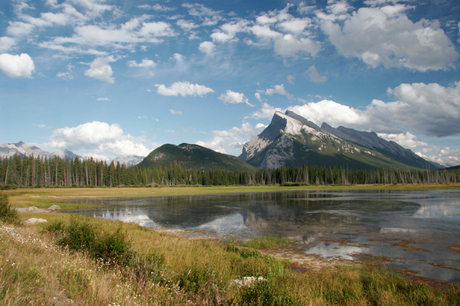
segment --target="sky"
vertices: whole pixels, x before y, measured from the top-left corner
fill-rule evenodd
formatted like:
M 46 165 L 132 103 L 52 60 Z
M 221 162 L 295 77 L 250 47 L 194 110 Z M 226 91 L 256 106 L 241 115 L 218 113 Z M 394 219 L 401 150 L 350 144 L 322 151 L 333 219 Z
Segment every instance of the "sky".
M 382 138 L 394 141 L 427 159 L 446 165 L 460 165 L 460 2 L 456 0 L 303 0 L 232 0 L 220 1 L 212 0 L 190 1 L 48 0 L 38 1 L 6 0 L 0 2 L 0 143 L 27 142 L 49 151 L 67 149 L 79 155 L 109 160 L 119 156 L 135 155 L 144 156 L 163 144 L 195 143 L 234 156 L 240 155 L 244 144 L 268 126 L 275 112 L 290 110 L 320 125 L 325 122 L 334 127 L 343 126 L 365 131 L 374 131 Z

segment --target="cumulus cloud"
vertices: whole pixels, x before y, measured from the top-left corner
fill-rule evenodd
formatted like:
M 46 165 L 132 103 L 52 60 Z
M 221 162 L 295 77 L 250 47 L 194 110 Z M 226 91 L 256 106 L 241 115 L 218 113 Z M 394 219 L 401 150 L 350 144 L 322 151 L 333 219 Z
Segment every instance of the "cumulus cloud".
M 127 65 L 130 67 L 147 67 L 154 68 L 156 65 L 157 64 L 153 61 L 146 58 L 145 58 L 139 63 L 138 64 L 135 60 L 131 60 L 127 62 Z
M 56 129 L 50 137 L 50 141 L 47 145 L 51 147 L 71 150 L 72 151 L 88 151 L 90 156 L 101 155 L 110 155 L 115 156 L 136 155 L 147 156 L 150 152 L 143 143 L 146 139 L 134 137 L 129 134 L 125 134 L 119 124 L 114 123 L 110 125 L 104 122 L 93 121 L 79 125 L 75 127 L 67 127 Z
M 218 152 L 237 155 L 241 154 L 243 145 L 252 138 L 256 136 L 262 132 L 266 127 L 266 125 L 260 123 L 254 126 L 248 123 L 243 123 L 241 127 L 234 127 L 229 130 L 218 130 L 212 131 L 213 139 L 206 141 L 197 141 L 196 144 L 209 148 Z
M 320 49 L 318 45 L 313 41 L 309 38 L 297 38 L 291 34 L 287 34 L 280 38 L 275 41 L 274 49 L 276 53 L 284 57 L 295 57 L 299 52 L 303 52 L 314 56 L 318 53 Z
M 394 67 L 403 67 L 424 72 L 428 70 L 443 70 L 455 67 L 455 61 L 460 57 L 449 38 L 445 34 L 438 21 L 430 21 L 423 19 L 414 23 L 404 13 L 409 7 L 399 4 L 394 6 L 375 7 L 369 8 L 361 8 L 351 15 L 347 14 L 343 24 L 335 21 L 334 14 L 328 15 L 317 13 L 318 17 L 322 20 L 321 28 L 340 53 L 346 57 L 356 57 L 373 68 L 382 65 L 387 68 Z
M 200 42 L 199 49 L 200 51 L 208 55 L 210 55 L 214 53 L 216 47 L 214 43 L 209 41 L 205 41 L 201 43 Z
M 302 105 L 289 106 L 287 110 L 293 111 L 320 126 L 324 121 L 333 126 L 344 126 L 388 134 L 399 134 L 407 132 L 429 136 L 442 137 L 460 134 L 460 82 L 455 82 L 451 87 L 444 87 L 436 83 L 428 84 L 421 83 L 403 84 L 393 89 L 388 89 L 389 93 L 395 97 L 397 101 L 385 102 L 378 100 L 374 100 L 363 109 L 358 109 L 329 100 L 306 103 Z M 264 103 L 261 110 L 252 113 L 251 117 L 258 119 L 272 117 L 275 111 L 286 111 Z
M 91 64 L 90 69 L 89 69 L 85 71 L 85 75 L 95 79 L 97 79 L 113 84 L 114 82 L 114 78 L 112 78 L 113 71 L 109 63 L 112 62 L 116 61 L 113 56 L 108 56 L 110 57 L 104 57 L 96 58 Z
M 8 77 L 13 78 L 32 78 L 32 73 L 35 69 L 34 63 L 32 59 L 28 54 L 24 53 L 17 55 L 13 55 L 6 53 L 2 53 L 4 54 L 0 54 L 0 68 Z
M 252 107 L 254 107 L 255 106 L 250 103 L 249 104 L 249 99 L 242 93 L 235 92 L 230 90 L 227 90 L 226 93 L 222 94 L 219 96 L 219 100 L 223 101 L 225 103 L 235 104 L 244 103 Z
M 169 87 L 164 86 L 166 85 L 160 84 L 156 84 L 158 94 L 166 96 L 179 96 L 177 95 L 186 96 L 204 96 L 215 91 L 203 85 L 193 84 L 186 82 L 175 82 Z
M 16 43 L 15 39 L 10 37 L 6 37 L 6 36 L 4 37 L 0 37 L 0 52 L 6 52 L 10 50 Z
M 448 167 L 452 166 L 456 166 L 460 165 L 460 150 L 447 147 L 428 146 L 430 147 L 423 148 L 419 151 L 415 152 L 416 154 L 425 159 L 430 161 L 435 162 Z
M 328 78 L 325 76 L 320 75 L 315 66 L 316 65 L 312 65 L 306 72 L 306 74 L 310 79 L 312 81 L 318 83 L 322 83 L 326 81 L 327 81 Z
M 423 146 L 427 146 L 429 145 L 425 142 L 416 140 L 417 137 L 411 133 L 409 132 L 405 132 L 407 133 L 394 134 L 378 133 L 378 136 L 384 139 L 389 141 L 393 141 L 399 144 L 405 148 L 413 149 L 414 148 Z

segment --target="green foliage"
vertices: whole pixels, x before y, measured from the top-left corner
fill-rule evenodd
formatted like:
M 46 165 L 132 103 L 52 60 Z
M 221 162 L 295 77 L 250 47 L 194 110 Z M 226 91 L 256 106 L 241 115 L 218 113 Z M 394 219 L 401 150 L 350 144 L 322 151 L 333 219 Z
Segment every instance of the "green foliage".
M 57 244 L 67 247 L 71 250 L 76 251 L 82 251 L 87 253 L 93 258 L 107 263 L 124 266 L 129 264 L 133 255 L 131 248 L 131 244 L 128 242 L 125 234 L 120 227 L 113 233 L 104 233 L 101 229 L 97 228 L 86 220 L 84 222 L 80 222 L 73 217 L 67 227 L 59 222 L 51 224 L 44 229 L 50 232 L 58 233 Z
M 286 289 L 281 286 L 278 282 L 269 280 L 256 280 L 254 283 L 246 285 L 241 286 L 239 290 L 239 294 L 232 302 L 231 300 L 231 305 L 258 306 L 288 306 L 299 305 L 295 298 L 292 297 Z
M 7 223 L 17 224 L 20 223 L 20 218 L 19 214 L 15 209 L 11 209 L 11 207 L 9 203 L 7 195 L 2 193 L 0 196 L 0 221 Z
M 258 237 L 252 240 L 246 241 L 245 240 L 242 244 L 247 247 L 254 248 L 268 248 L 283 247 L 288 246 L 293 244 L 293 241 L 287 238 L 275 237 L 269 236 L 267 237 Z

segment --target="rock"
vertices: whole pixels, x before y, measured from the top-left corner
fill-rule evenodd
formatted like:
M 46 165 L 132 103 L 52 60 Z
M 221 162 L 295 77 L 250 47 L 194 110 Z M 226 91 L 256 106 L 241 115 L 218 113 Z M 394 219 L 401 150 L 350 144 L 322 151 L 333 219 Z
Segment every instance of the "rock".
M 59 207 L 61 206 L 56 205 L 52 205 L 52 206 L 48 208 L 48 210 L 52 210 L 53 211 L 62 209 Z
M 25 224 L 31 224 L 42 223 L 47 222 L 47 220 L 39 218 L 32 218 L 28 219 L 26 222 L 25 220 Z
M 27 210 L 28 211 L 34 211 L 38 210 L 38 208 L 34 206 L 30 206 L 32 207 L 28 207 Z

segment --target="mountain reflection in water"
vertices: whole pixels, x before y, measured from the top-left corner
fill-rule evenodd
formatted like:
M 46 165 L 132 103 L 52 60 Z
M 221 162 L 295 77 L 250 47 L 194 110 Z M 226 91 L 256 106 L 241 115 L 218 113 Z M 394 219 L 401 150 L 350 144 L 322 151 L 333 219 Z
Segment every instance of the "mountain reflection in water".
M 229 236 L 248 238 L 259 236 L 275 236 L 295 239 L 306 254 L 316 254 L 326 258 L 356 259 L 366 255 L 375 256 L 386 256 L 394 259 L 387 265 L 394 267 L 412 269 L 423 276 L 443 280 L 460 282 L 460 260 L 460 254 L 448 248 L 451 245 L 458 245 L 460 240 L 460 190 L 403 191 L 399 190 L 356 190 L 314 191 L 308 190 L 264 193 L 183 196 L 86 200 L 75 202 L 98 203 L 98 207 L 93 209 L 77 210 L 72 212 L 92 217 L 133 222 L 146 227 L 186 229 L 205 231 L 222 237 Z M 439 262 L 454 269 L 448 269 L 432 265 Z

